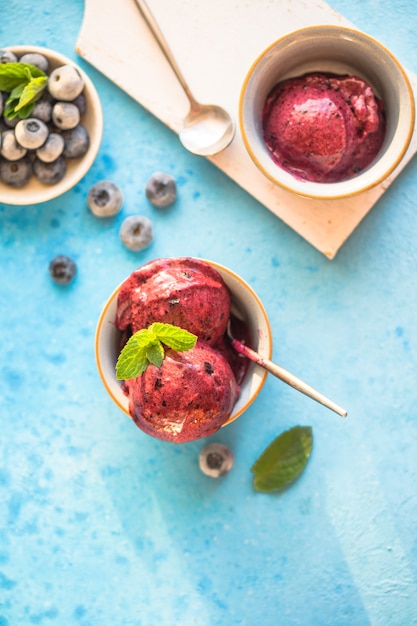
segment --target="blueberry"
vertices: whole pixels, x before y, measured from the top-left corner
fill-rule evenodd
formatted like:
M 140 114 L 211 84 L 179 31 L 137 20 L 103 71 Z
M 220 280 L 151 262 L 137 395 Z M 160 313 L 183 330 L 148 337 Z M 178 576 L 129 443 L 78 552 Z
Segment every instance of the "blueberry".
M 32 173 L 32 166 L 29 157 L 26 156 L 17 161 L 9 161 L 2 159 L 0 161 L 0 179 L 6 184 L 18 188 L 24 186 L 30 178 Z
M 88 133 L 83 125 L 79 124 L 74 129 L 63 131 L 62 134 L 65 144 L 63 155 L 67 158 L 78 158 L 85 155 L 88 150 L 90 142 Z
M 135 215 L 126 218 L 122 224 L 120 231 L 120 238 L 123 244 L 129 249 L 135 251 L 139 251 L 148 247 L 151 243 L 153 239 L 153 231 L 152 222 L 144 216 Z
M 202 472 L 210 477 L 217 478 L 229 472 L 233 465 L 234 459 L 232 452 L 228 447 L 220 443 L 207 444 L 200 452 L 199 457 L 199 466 Z
M 148 180 L 145 187 L 145 192 L 148 199 L 154 206 L 165 207 L 171 204 L 175 201 L 177 193 L 175 179 L 168 174 L 160 172 L 156 172 Z
M 15 161 L 19 160 L 25 156 L 28 151 L 16 142 L 15 131 L 10 129 L 6 131 L 2 135 L 2 142 L 0 152 L 2 156 L 6 159 L 10 161 Z
M 40 182 L 49 185 L 55 184 L 62 180 L 66 172 L 66 160 L 61 156 L 56 159 L 56 160 L 49 163 L 45 163 L 36 157 L 33 163 L 33 172 Z
M 84 95 L 84 93 L 80 93 L 73 101 L 72 99 L 72 104 L 76 105 L 78 107 L 81 117 L 86 112 L 87 106 L 86 99 Z
M 44 55 L 37 53 L 26 53 L 18 60 L 22 63 L 30 64 L 36 67 L 42 71 L 47 74 L 49 69 L 49 63 L 47 59 Z
M 3 64 L 13 62 L 17 62 L 18 60 L 16 55 L 12 52 L 8 50 L 4 49 L 0 49 L 0 63 Z
M 68 102 L 61 102 L 61 101 L 54 104 L 52 111 L 52 119 L 56 127 L 62 130 L 66 130 L 75 128 L 79 124 L 80 120 L 80 112 L 78 108 L 75 104 Z
M 51 97 L 46 92 L 35 104 L 31 116 L 41 120 L 46 123 L 50 122 L 52 118 L 52 110 L 53 102 Z
M 52 278 L 56 283 L 61 284 L 67 284 L 71 282 L 74 278 L 76 273 L 76 265 L 74 261 L 70 258 L 63 255 L 59 255 L 52 259 L 49 265 L 49 271 Z
M 98 217 L 108 217 L 116 215 L 121 209 L 123 201 L 123 195 L 119 187 L 112 182 L 104 180 L 97 183 L 91 187 L 88 193 L 87 200 L 88 205 L 92 213 Z
M 36 150 L 36 156 L 42 161 L 46 163 L 50 163 L 54 161 L 60 157 L 63 151 L 64 147 L 64 139 L 60 134 L 51 132 L 49 135 L 44 145 Z
M 40 120 L 33 117 L 21 120 L 17 123 L 15 130 L 16 141 L 23 147 L 29 149 L 36 149 L 43 145 L 48 137 L 49 131 L 47 125 Z
M 71 65 L 64 65 L 53 70 L 49 75 L 48 86 L 49 93 L 57 100 L 70 101 L 76 98 L 82 91 L 84 87 L 84 81 L 77 68 Z

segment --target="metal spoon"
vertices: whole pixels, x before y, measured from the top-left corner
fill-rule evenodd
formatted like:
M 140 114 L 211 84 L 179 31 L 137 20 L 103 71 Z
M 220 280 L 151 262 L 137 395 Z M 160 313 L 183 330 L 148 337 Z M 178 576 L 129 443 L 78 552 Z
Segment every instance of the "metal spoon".
M 343 417 L 347 417 L 347 411 L 342 408 L 293 374 L 268 359 L 263 357 L 259 354 L 233 337 L 231 329 L 230 319 L 227 328 L 227 333 L 233 347 L 236 351 L 265 369 L 272 374 L 297 390 L 313 399 Z
M 190 103 L 189 113 L 183 121 L 179 133 L 180 141 L 186 149 L 195 154 L 202 156 L 209 156 L 219 153 L 229 145 L 235 135 L 235 126 L 229 114 L 222 108 L 216 105 L 204 105 L 196 101 L 189 88 L 178 66 L 158 25 L 149 8 L 144 0 L 134 0 L 139 10 L 160 47 L 166 59 L 170 65 L 183 89 Z

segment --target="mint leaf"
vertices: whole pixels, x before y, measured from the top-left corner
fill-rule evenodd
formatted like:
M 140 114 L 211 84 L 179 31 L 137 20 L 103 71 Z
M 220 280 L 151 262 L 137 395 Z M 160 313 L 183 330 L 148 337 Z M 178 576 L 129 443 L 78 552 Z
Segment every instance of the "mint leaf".
M 14 108 L 16 112 L 30 104 L 34 104 L 38 100 L 46 86 L 48 80 L 46 76 L 43 77 L 33 78 L 29 83 L 25 85 L 20 96 L 19 104 Z
M 27 118 L 30 114 L 36 101 L 39 99 L 48 82 L 48 77 L 43 71 L 33 65 L 21 63 L 6 63 L 0 65 L 0 90 L 9 93 L 9 97 L 6 102 L 5 116 L 11 120 L 18 116 L 22 119 Z
M 161 342 L 157 340 L 149 345 L 146 350 L 146 355 L 149 362 L 157 367 L 161 367 L 164 357 L 164 350 Z
M 251 469 L 254 475 L 253 483 L 256 490 L 267 493 L 283 489 L 295 480 L 304 469 L 311 454 L 313 437 L 311 427 L 296 426 L 280 435 L 269 445 L 258 459 L 253 465 Z
M 162 343 L 179 352 L 185 351 L 191 349 L 195 344 L 197 340 L 197 336 L 179 327 L 170 324 L 158 323 L 154 323 L 147 329 L 142 329 L 134 333 L 129 339 L 123 348 L 118 358 L 116 365 L 116 378 L 119 380 L 127 380 L 138 377 L 145 371 L 149 364 L 152 364 L 159 368 L 162 365 L 165 353 Z
M 8 63 L 0 64 L 0 90 L 9 93 L 16 87 L 22 83 L 28 83 L 31 79 L 43 76 L 46 77 L 46 74 L 41 70 L 33 65 L 16 62 L 17 63 Z
M 142 345 L 141 339 L 136 332 L 135 334 L 130 337 L 119 356 L 116 365 L 116 376 L 118 380 L 127 380 L 141 375 L 146 369 L 149 363 L 146 352 L 146 346 Z
M 153 332 L 162 343 L 176 351 L 186 351 L 194 347 L 198 337 L 188 331 L 174 325 L 156 322 L 149 327 L 149 331 Z

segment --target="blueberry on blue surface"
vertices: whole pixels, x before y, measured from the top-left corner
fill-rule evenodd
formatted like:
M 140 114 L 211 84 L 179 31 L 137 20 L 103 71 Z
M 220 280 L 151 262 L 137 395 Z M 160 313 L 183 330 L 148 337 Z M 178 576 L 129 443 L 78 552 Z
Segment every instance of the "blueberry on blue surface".
M 200 451 L 199 458 L 199 466 L 202 472 L 208 476 L 215 478 L 217 478 L 229 472 L 233 465 L 234 459 L 232 452 L 227 446 L 221 443 L 211 443 L 206 446 Z
M 23 147 L 27 149 L 36 149 L 44 144 L 49 134 L 49 130 L 46 124 L 41 120 L 31 117 L 18 121 L 18 122 L 15 128 L 15 134 L 17 142 Z
M 123 244 L 129 249 L 135 251 L 139 251 L 145 249 L 152 243 L 153 237 L 153 231 L 152 222 L 145 216 L 134 215 L 126 218 L 122 224 L 120 231 L 120 238 Z
M 78 124 L 74 129 L 66 130 L 62 132 L 65 144 L 63 155 L 67 158 L 78 158 L 85 155 L 88 150 L 90 143 L 88 132 L 82 124 Z
M 111 181 L 104 180 L 98 182 L 90 188 L 87 198 L 88 205 L 92 213 L 98 217 L 108 217 L 116 215 L 121 209 L 123 201 L 123 194 L 119 187 Z
M 59 255 L 52 259 L 49 265 L 49 272 L 52 278 L 56 283 L 61 284 L 67 284 L 71 282 L 74 278 L 76 273 L 76 265 L 74 261 L 70 258 L 64 255 Z
M 33 163 L 33 172 L 40 182 L 49 185 L 55 184 L 62 180 L 66 172 L 66 160 L 61 156 L 56 159 L 56 160 L 49 163 L 45 163 L 36 157 Z
M 57 100 L 70 101 L 76 98 L 82 91 L 84 87 L 84 80 L 77 68 L 71 65 L 63 65 L 53 70 L 49 75 L 48 86 L 49 93 Z
M 171 175 L 161 172 L 155 172 L 148 180 L 145 187 L 145 192 L 148 199 L 154 206 L 161 207 L 165 207 L 173 203 L 176 198 L 177 192 L 175 179 Z
M 0 159 L 0 179 L 6 184 L 18 188 L 24 186 L 30 178 L 32 173 L 32 166 L 29 157 L 26 156 L 17 161 L 9 161 L 4 159 Z

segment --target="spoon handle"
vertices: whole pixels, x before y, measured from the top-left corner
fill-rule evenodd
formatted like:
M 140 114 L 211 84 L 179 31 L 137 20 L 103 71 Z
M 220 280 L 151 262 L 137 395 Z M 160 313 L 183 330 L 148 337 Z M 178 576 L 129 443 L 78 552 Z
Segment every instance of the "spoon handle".
M 147 24 L 165 57 L 172 69 L 185 92 L 191 104 L 197 103 L 196 102 L 181 71 L 178 66 L 176 61 L 168 45 L 164 36 L 161 31 L 157 22 L 154 17 L 145 0 L 134 0 L 134 1 L 142 16 Z
M 276 377 L 280 379 L 300 392 L 306 395 L 343 417 L 347 417 L 347 411 L 312 387 L 293 374 L 277 364 L 262 356 L 234 338 L 231 343 L 237 352 L 239 352 L 265 369 Z

